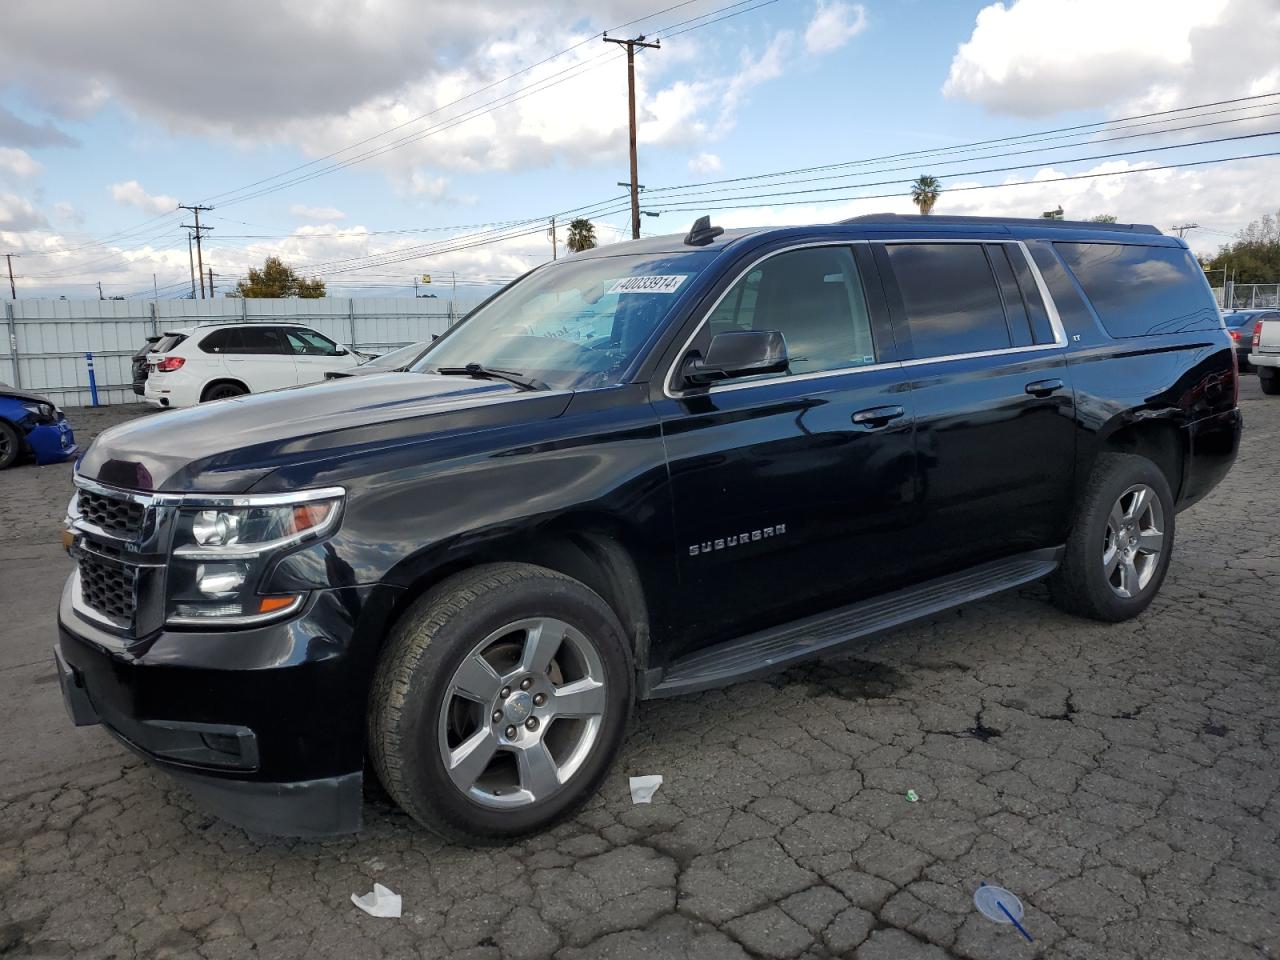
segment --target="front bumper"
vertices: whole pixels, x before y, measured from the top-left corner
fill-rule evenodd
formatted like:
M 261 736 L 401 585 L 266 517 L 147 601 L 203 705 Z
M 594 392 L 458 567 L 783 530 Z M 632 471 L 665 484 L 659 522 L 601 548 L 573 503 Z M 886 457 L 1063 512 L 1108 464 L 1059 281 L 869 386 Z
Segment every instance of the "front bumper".
M 58 673 L 69 714 L 77 725 L 100 723 L 135 752 L 174 775 L 211 813 L 251 831 L 283 835 L 318 836 L 352 832 L 361 828 L 361 796 L 367 692 L 381 628 L 398 592 L 388 587 L 360 587 L 316 591 L 297 618 L 253 629 L 212 633 L 163 630 L 150 637 L 126 641 L 78 614 L 71 599 L 75 577 L 68 581 L 59 611 Z
M 75 441 L 74 433 L 68 421 L 64 418 L 53 423 L 39 424 L 30 429 L 25 436 L 25 442 L 32 452 L 38 465 L 48 465 L 63 462 L 76 456 L 79 452 L 79 448 Z

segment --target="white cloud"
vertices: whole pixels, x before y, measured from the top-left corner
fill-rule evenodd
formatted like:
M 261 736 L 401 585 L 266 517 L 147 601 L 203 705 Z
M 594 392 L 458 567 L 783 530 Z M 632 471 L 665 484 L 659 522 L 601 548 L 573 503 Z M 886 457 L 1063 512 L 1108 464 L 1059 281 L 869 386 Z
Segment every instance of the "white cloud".
M 84 214 L 70 202 L 64 201 L 54 203 L 53 212 L 58 219 L 77 225 L 83 224 L 84 220 Z
M 805 48 L 809 53 L 819 55 L 832 52 L 842 47 L 866 28 L 867 18 L 865 7 L 859 3 L 849 3 L 838 0 L 834 2 L 819 0 L 816 10 L 806 29 L 804 36 Z
M 30 201 L 11 193 L 0 193 L 0 238 L 9 233 L 16 234 L 26 231 L 38 229 L 47 226 L 47 219 Z
M 1270 0 L 1014 0 L 990 4 L 979 12 L 971 37 L 958 48 L 942 91 L 948 96 L 976 102 L 991 110 L 1021 116 L 1042 116 L 1065 110 L 1110 108 L 1114 112 L 1145 112 L 1240 96 L 1244 91 L 1271 92 L 1276 83 L 1261 91 L 1275 71 L 1276 39 L 1280 34 L 1280 6 Z
M 702 152 L 691 158 L 688 162 L 689 171 L 702 174 L 716 172 L 722 170 L 722 162 L 720 157 L 714 153 Z
M 346 213 L 334 207 L 320 207 L 301 204 L 292 204 L 289 209 L 289 214 L 300 218 L 325 222 L 330 222 L 346 219 Z
M 158 214 L 173 212 L 178 207 L 178 199 L 165 195 L 150 195 L 136 179 L 110 185 L 109 190 L 114 200 L 121 205 L 132 206 L 149 213 Z
M 23 150 L 15 148 L 0 147 L 0 173 L 6 173 L 17 178 L 31 178 L 41 171 L 42 165 Z

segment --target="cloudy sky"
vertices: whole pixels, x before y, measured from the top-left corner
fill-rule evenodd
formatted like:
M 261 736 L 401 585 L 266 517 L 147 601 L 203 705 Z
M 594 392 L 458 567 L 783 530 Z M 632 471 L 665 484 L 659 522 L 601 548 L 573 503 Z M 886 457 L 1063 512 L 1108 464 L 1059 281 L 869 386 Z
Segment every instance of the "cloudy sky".
M 499 0 L 228 0 L 200 7 L 150 0 L 12 0 L 0 21 L 0 253 L 15 252 L 20 294 L 83 296 L 144 295 L 178 296 L 189 289 L 187 237 L 178 203 L 212 204 L 205 255 L 223 289 L 271 252 L 326 280 L 332 292 L 404 294 L 423 272 L 474 292 L 550 258 L 546 219 L 585 211 L 606 243 L 624 235 L 629 217 L 617 183 L 627 179 L 625 59 L 600 34 L 657 36 L 662 48 L 639 53 L 640 146 L 646 234 L 681 231 L 703 211 L 726 225 L 827 221 L 868 211 L 912 211 L 905 181 L 926 172 L 944 181 L 937 213 L 1034 215 L 1061 205 L 1070 218 L 1106 213 L 1163 227 L 1198 222 L 1187 238 L 1199 250 L 1213 250 L 1253 218 L 1279 207 L 1280 156 L 1280 109 L 1280 5 L 1273 0 L 762 0 L 600 0 L 590 5 L 528 0 L 517 7 Z

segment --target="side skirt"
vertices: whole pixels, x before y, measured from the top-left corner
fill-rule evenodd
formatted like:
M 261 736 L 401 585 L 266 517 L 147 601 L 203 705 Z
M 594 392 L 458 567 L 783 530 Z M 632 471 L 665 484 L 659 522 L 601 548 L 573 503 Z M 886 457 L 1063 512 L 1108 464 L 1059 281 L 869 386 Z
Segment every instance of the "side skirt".
M 799 662 L 835 652 L 852 641 L 1043 578 L 1056 569 L 1065 548 L 1059 547 L 1029 552 L 974 567 L 836 609 L 766 629 L 689 654 L 667 667 L 659 682 L 644 693 L 644 700 L 669 697 L 715 688 L 780 670 Z

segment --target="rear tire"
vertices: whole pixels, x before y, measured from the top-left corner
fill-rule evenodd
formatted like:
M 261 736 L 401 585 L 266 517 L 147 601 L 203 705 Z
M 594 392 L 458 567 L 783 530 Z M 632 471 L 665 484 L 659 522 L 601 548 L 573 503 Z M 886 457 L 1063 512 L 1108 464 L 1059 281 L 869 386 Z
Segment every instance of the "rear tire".
M 1259 376 L 1260 385 L 1263 393 L 1269 395 L 1280 395 L 1280 378 L 1273 369 L 1259 369 Z
M 202 397 L 201 402 L 208 402 L 240 396 L 248 394 L 248 390 L 238 384 L 230 383 L 220 383 L 207 388 Z
M 1101 453 L 1080 498 L 1062 562 L 1048 582 L 1054 604 L 1068 612 L 1106 622 L 1117 622 L 1137 616 L 1148 606 L 1158 592 L 1167 571 L 1174 543 L 1175 505 L 1167 478 L 1157 465 L 1144 457 L 1118 453 Z
M 551 570 L 527 564 L 505 563 L 481 566 L 449 578 L 418 600 L 396 625 L 379 659 L 371 692 L 368 719 L 368 752 L 380 781 L 399 806 L 422 825 L 451 841 L 491 845 L 542 830 L 574 814 L 597 788 L 622 745 L 633 699 L 633 669 L 624 631 L 609 605 L 582 583 Z
M 6 469 L 16 462 L 21 451 L 21 444 L 19 436 L 16 430 L 6 422 L 0 422 L 0 470 Z

